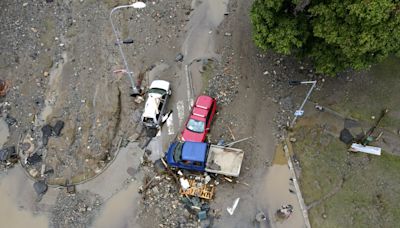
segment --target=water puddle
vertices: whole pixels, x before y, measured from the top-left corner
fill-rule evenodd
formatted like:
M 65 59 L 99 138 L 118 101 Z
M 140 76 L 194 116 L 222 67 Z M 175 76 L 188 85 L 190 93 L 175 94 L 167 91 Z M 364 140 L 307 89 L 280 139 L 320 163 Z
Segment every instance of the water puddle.
M 93 222 L 93 227 L 100 228 L 105 228 L 112 227 L 116 228 L 135 227 L 140 227 L 136 222 L 136 213 L 140 200 L 138 200 L 139 195 L 138 192 L 139 184 L 136 182 L 132 182 L 127 189 L 121 191 L 115 195 L 105 204 L 103 209 L 97 219 Z
M 134 143 L 129 143 L 126 147 L 121 149 L 115 159 L 100 175 L 91 180 L 77 186 L 77 191 L 83 190 L 87 190 L 99 195 L 106 200 L 112 197 L 117 194 L 123 188 L 125 181 L 133 177 L 126 171 L 130 168 L 138 169 L 144 152 L 139 147 L 137 143 Z
M 3 120 L 5 119 L 0 119 L 0 147 L 1 147 L 7 142 L 9 135 L 9 131 L 8 124 Z
M 15 167 L 7 172 L 0 175 L 0 215 L 1 227 L 24 227 L 41 228 L 48 227 L 48 218 L 42 214 L 34 214 L 31 212 L 36 211 L 36 195 L 33 189 L 31 182 L 26 180 L 26 176 L 23 172 L 21 167 Z
M 285 156 L 283 146 L 282 144 L 278 144 L 276 148 L 275 155 L 273 160 L 273 164 L 276 165 L 283 165 L 287 164 L 287 158 Z
M 45 101 L 45 106 L 42 111 L 39 115 L 36 124 L 38 125 L 42 125 L 46 123 L 46 121 L 47 117 L 51 115 L 55 104 L 59 95 L 59 85 L 61 78 L 62 71 L 64 66 L 67 61 L 67 54 L 65 51 L 62 55 L 62 57 L 63 61 L 61 63 L 57 64 L 50 70 L 49 83 L 47 91 L 47 93 Z
M 289 168 L 284 152 L 282 144 L 278 144 L 273 162 L 273 165 L 269 168 L 267 173 L 264 178 L 263 185 L 260 189 L 262 189 L 262 193 L 261 193 L 263 201 L 266 202 L 265 208 L 269 208 L 267 210 L 270 221 L 272 227 L 286 228 L 297 227 L 305 227 L 305 224 L 293 183 L 290 179 L 292 177 L 292 173 Z M 291 204 L 294 208 L 294 212 L 288 219 L 284 220 L 278 219 L 275 213 L 281 206 L 287 204 Z
M 187 36 L 185 40 L 182 48 L 185 58 L 185 63 L 190 64 L 193 60 L 198 59 L 209 59 L 218 58 L 214 51 L 215 49 L 215 37 L 217 28 L 222 21 L 227 10 L 229 0 L 205 0 L 201 1 L 197 0 L 192 0 L 192 7 L 194 10 L 192 14 L 189 22 L 187 26 Z

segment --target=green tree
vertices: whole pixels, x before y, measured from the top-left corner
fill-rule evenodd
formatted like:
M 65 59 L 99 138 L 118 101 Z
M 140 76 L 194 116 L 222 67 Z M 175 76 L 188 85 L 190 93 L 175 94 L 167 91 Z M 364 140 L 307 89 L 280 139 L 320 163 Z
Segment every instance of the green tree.
M 331 75 L 347 69 L 359 70 L 381 61 L 391 54 L 400 54 L 400 0 L 255 0 L 251 10 L 251 18 L 253 26 L 253 38 L 257 46 L 265 50 L 272 49 L 279 53 L 286 54 L 294 54 L 310 58 L 314 63 L 317 72 Z

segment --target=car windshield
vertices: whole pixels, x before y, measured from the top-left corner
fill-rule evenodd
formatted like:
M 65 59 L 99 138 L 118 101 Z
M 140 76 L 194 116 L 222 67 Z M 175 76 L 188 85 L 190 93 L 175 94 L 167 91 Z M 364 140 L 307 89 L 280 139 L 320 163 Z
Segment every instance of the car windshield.
M 188 130 L 198 133 L 200 133 L 204 132 L 205 127 L 205 123 L 203 121 L 193 120 L 195 119 L 191 119 L 188 121 L 187 128 Z
M 150 93 L 157 93 L 163 95 L 167 92 L 166 91 L 162 89 L 158 88 L 152 88 L 147 92 Z
M 183 143 L 178 143 L 175 148 L 174 151 L 174 158 L 175 162 L 180 162 L 181 160 L 182 151 Z

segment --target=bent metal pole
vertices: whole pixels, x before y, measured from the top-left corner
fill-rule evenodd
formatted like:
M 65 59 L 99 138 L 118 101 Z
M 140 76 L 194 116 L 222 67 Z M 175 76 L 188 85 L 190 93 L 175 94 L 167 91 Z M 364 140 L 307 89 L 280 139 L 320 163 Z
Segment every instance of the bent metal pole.
M 317 81 L 303 81 L 299 83 L 302 84 L 312 84 L 312 85 L 305 98 L 303 101 L 303 102 L 298 110 L 302 111 L 304 107 L 304 106 L 311 94 L 316 85 Z M 290 127 L 293 128 L 296 121 L 298 117 L 297 115 L 294 115 L 294 117 L 291 123 Z
M 113 31 L 115 35 L 117 44 L 124 63 L 126 72 L 130 81 L 132 87 L 133 93 L 132 95 L 136 95 L 140 94 L 140 89 L 135 83 L 133 77 L 134 77 L 133 73 L 129 68 L 128 64 L 121 45 L 121 41 L 119 37 L 119 31 L 115 26 L 112 19 L 112 15 L 115 11 L 119 9 L 132 7 L 135 8 L 140 9 L 138 8 L 143 8 L 146 6 L 145 3 L 141 2 L 137 2 L 130 5 L 126 5 L 118 6 L 112 9 L 109 16 Z

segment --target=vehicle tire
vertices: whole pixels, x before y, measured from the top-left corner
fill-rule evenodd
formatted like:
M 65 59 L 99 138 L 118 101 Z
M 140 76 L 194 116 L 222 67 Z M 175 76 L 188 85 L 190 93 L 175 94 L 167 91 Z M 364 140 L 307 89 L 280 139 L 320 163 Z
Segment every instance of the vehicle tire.
M 155 137 L 157 135 L 158 129 L 156 128 L 148 128 L 147 127 L 146 132 L 147 137 Z

